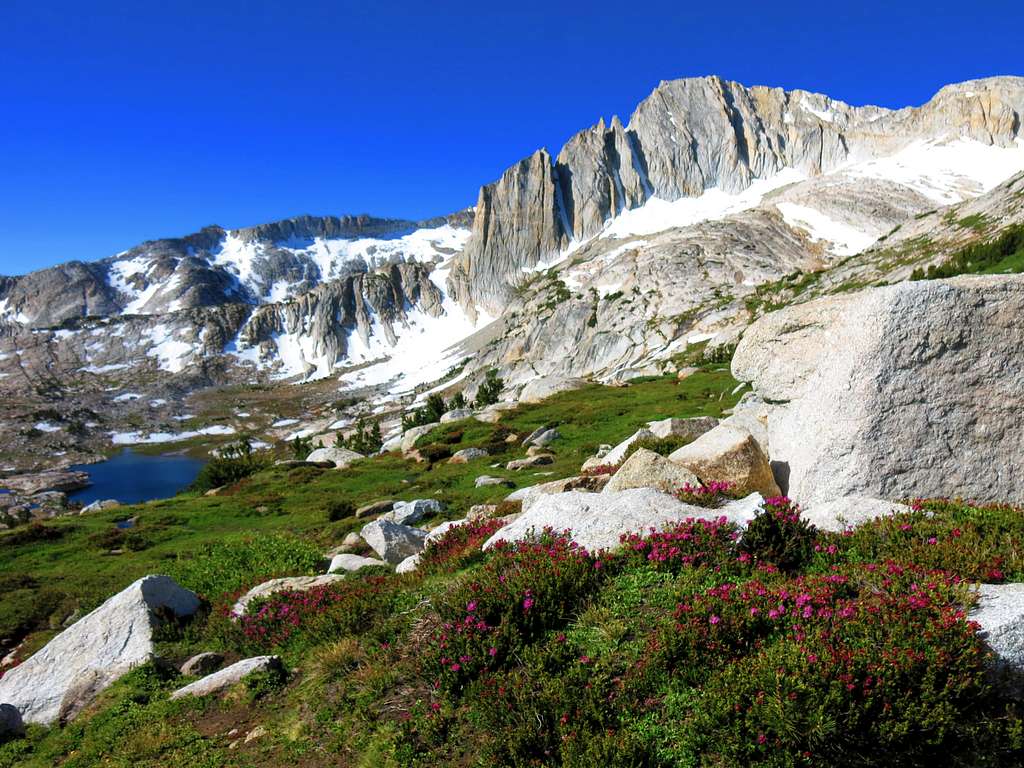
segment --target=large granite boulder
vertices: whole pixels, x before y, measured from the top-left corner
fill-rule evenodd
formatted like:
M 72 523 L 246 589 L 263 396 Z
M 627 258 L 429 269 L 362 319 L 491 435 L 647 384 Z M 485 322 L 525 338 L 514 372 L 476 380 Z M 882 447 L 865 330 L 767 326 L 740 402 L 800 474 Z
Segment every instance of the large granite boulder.
M 763 500 L 758 493 L 713 509 L 684 504 L 668 494 L 651 489 L 631 489 L 614 493 L 591 493 L 576 491 L 542 496 L 516 519 L 493 534 L 483 546 L 486 550 L 499 541 L 516 541 L 532 537 L 548 526 L 558 532 L 570 529 L 574 540 L 589 551 L 610 550 L 619 546 L 621 534 L 633 532 L 645 532 L 652 528 L 659 529 L 688 518 L 716 519 L 722 517 L 741 525 L 746 525 L 761 507 Z
M 174 691 L 169 698 L 173 700 L 189 696 L 199 697 L 223 692 L 237 684 L 249 675 L 258 672 L 277 670 L 284 670 L 279 656 L 260 656 L 239 661 Z
M 363 454 L 358 453 L 345 448 L 335 447 L 317 448 L 310 453 L 306 460 L 307 462 L 312 463 L 330 462 L 337 468 L 341 469 L 346 468 L 359 459 L 364 458 Z
M 719 481 L 733 483 L 738 491 L 744 493 L 756 492 L 768 497 L 781 495 L 767 457 L 758 441 L 747 430 L 727 424 L 721 424 L 691 442 L 678 449 L 669 456 L 670 460 L 690 470 L 703 482 Z
M 771 460 L 788 478 L 788 495 L 806 504 L 852 495 L 876 497 L 941 496 L 1024 502 L 1024 433 L 1021 429 L 1021 394 L 1024 390 L 1024 275 L 970 277 L 905 283 L 820 299 L 767 315 L 748 328 L 731 362 L 735 378 L 752 383 L 754 392 L 773 405 L 767 417 Z
M 439 422 L 435 422 L 424 425 L 410 428 L 403 433 L 401 438 L 400 447 L 403 453 L 407 453 L 413 449 L 417 441 L 422 437 L 427 434 L 439 425 Z
M 993 652 L 993 671 L 997 682 L 1007 694 L 1020 698 L 1024 692 L 1024 582 L 1003 584 L 983 584 L 978 587 L 978 601 L 969 614 L 969 618 L 979 624 L 978 634 Z
M 424 548 L 427 532 L 422 530 L 383 519 L 379 519 L 369 523 L 363 527 L 360 533 L 364 540 L 382 559 L 391 564 L 396 565 L 412 555 L 419 554 Z
M 0 680 L 0 701 L 15 706 L 26 723 L 52 724 L 59 719 L 69 719 L 92 701 L 97 694 L 135 667 L 149 660 L 154 653 L 153 634 L 165 614 L 184 617 L 194 614 L 201 604 L 198 597 L 166 576 L 150 575 L 137 580 L 65 630 L 20 665 L 7 671 Z
M 827 531 L 840 532 L 876 519 L 911 512 L 911 507 L 898 503 L 860 496 L 850 496 L 817 503 L 810 507 L 802 509 L 801 517 L 818 528 Z
M 474 414 L 473 410 L 466 408 L 455 409 L 445 412 L 440 418 L 440 423 L 447 423 L 471 418 Z
M 602 493 L 611 493 L 634 488 L 651 488 L 668 493 L 672 493 L 686 485 L 697 486 L 701 483 L 695 474 L 683 466 L 653 451 L 641 448 L 635 451 L 614 474 L 603 489 Z
M 472 447 L 460 450 L 453 454 L 447 463 L 456 464 L 464 464 L 477 459 L 486 457 L 489 455 L 487 450 L 475 447 Z

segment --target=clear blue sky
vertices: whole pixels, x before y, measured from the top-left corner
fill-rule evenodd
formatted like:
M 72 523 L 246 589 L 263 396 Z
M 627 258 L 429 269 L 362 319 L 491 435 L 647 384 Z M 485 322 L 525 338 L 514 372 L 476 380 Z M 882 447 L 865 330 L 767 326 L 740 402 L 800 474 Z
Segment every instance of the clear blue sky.
M 186 234 L 212 222 L 233 228 L 300 214 L 368 213 L 413 218 L 441 214 L 475 203 L 477 187 L 541 145 L 557 149 L 573 132 L 615 113 L 624 117 L 662 79 L 715 73 L 742 82 L 819 90 L 849 102 L 899 106 L 925 102 L 943 83 L 996 74 L 1024 74 L 1021 58 L 1022 2 L 938 3 L 590 2 L 431 3 L 267 2 L 139 2 L 2 0 L 3 40 L 0 53 L 0 274 L 14 274 L 70 259 L 98 259 L 150 238 Z

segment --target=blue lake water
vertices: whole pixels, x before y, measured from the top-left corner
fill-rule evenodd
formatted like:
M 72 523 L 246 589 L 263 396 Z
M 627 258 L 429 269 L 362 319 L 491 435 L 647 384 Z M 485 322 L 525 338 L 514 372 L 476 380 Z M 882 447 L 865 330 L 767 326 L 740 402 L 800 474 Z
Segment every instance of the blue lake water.
M 127 504 L 171 497 L 189 485 L 197 476 L 205 461 L 179 455 L 166 455 L 156 456 L 137 453 L 128 448 L 119 454 L 105 461 L 96 464 L 72 466 L 72 470 L 80 470 L 89 474 L 92 484 L 87 488 L 68 494 L 69 499 L 87 504 L 97 500 L 114 499 Z

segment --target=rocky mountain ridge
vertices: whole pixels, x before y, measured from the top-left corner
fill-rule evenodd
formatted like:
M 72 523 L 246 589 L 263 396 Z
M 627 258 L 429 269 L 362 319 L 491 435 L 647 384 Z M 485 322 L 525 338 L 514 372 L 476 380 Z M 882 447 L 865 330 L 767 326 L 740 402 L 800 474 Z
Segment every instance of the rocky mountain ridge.
M 617 117 L 575 134 L 555 156 L 541 149 L 481 189 L 476 208 L 421 222 L 360 216 L 295 218 L 231 231 L 212 226 L 186 237 L 151 241 L 97 263 L 72 262 L 25 276 L 0 278 L 0 388 L 32 398 L 56 380 L 74 389 L 118 392 L 127 379 L 168 383 L 186 389 L 226 383 L 338 377 L 339 389 L 402 403 L 451 372 L 470 395 L 484 370 L 495 366 L 513 388 L 539 375 L 590 376 L 608 382 L 659 371 L 697 342 L 732 343 L 747 324 L 767 309 L 834 291 L 908 277 L 914 266 L 939 257 L 967 239 L 987 237 L 1024 218 L 1019 199 L 1024 169 L 1024 78 L 993 78 L 947 86 L 925 105 L 898 110 L 851 106 L 819 94 L 740 85 L 712 77 L 664 82 L 638 106 L 625 126 Z

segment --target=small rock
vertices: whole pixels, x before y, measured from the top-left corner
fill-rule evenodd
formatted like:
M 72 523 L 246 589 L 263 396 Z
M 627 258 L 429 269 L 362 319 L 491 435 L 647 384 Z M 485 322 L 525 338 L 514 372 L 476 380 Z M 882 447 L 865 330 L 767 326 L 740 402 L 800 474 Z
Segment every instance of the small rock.
M 550 450 L 548 448 L 536 445 L 531 445 L 527 450 L 527 457 L 531 457 L 530 458 L 546 454 L 550 454 Z
M 249 743 L 268 734 L 264 726 L 260 725 L 251 730 L 244 738 L 244 743 Z
M 537 428 L 526 437 L 522 441 L 522 445 L 526 446 L 531 444 L 536 438 L 545 433 L 549 428 L 545 425 L 541 425 L 543 426 Z
M 434 499 L 418 499 L 409 502 L 399 501 L 394 503 L 392 510 L 381 515 L 380 519 L 388 520 L 403 525 L 410 525 L 419 521 L 425 516 L 441 514 L 445 506 L 439 501 Z
M 288 577 L 273 579 L 262 583 L 252 588 L 235 603 L 232 608 L 233 617 L 239 617 L 245 614 L 250 603 L 256 599 L 268 597 L 279 592 L 290 591 L 305 591 L 319 587 L 329 585 L 341 580 L 343 576 L 332 574 L 326 574 L 317 576 L 310 576 Z
M 447 423 L 470 418 L 474 415 L 472 410 L 463 408 L 464 409 L 453 409 L 443 414 L 440 418 L 440 423 Z
M 416 554 L 408 557 L 398 563 L 395 569 L 396 574 L 404 574 L 413 572 L 417 569 L 420 558 L 420 554 Z
M 544 447 L 549 445 L 562 437 L 557 429 L 552 428 L 546 430 L 532 439 L 530 442 L 531 445 L 539 447 Z
M 366 524 L 361 531 L 361 535 L 364 540 L 382 559 L 392 564 L 397 564 L 408 557 L 422 551 L 427 533 L 421 530 L 387 520 L 379 519 Z
M 12 736 L 21 736 L 24 732 L 24 724 L 20 713 L 16 707 L 6 703 L 0 703 L 0 740 Z
M 406 453 L 412 450 L 415 446 L 415 444 L 419 438 L 427 434 L 439 425 L 439 421 L 428 424 L 411 428 L 403 433 L 400 445 L 402 452 Z
M 511 461 L 506 464 L 506 470 L 519 471 L 524 469 L 552 464 L 555 458 L 550 454 L 539 455 Z
M 635 488 L 652 488 L 671 494 L 685 485 L 698 486 L 700 482 L 696 475 L 684 467 L 653 451 L 641 448 L 635 451 L 612 476 L 602 492 L 609 493 Z
M 616 466 L 622 463 L 633 444 L 639 440 L 651 440 L 656 439 L 655 435 L 650 429 L 642 428 L 607 452 L 602 458 L 600 464 L 605 465 Z
M 223 654 L 213 652 L 204 652 L 191 657 L 180 666 L 180 673 L 184 676 L 208 675 L 220 667 L 224 660 Z
M 465 524 L 468 520 L 464 518 L 442 522 L 431 529 L 426 538 L 425 544 L 435 541 L 445 535 L 451 529 Z
M 698 372 L 699 369 L 695 367 L 683 367 L 677 371 L 677 379 L 682 380 L 687 378 Z
M 336 447 L 331 447 L 327 448 L 319 448 L 311 452 L 305 460 L 310 463 L 325 462 L 332 462 L 335 467 L 339 469 L 346 468 L 359 459 L 365 458 L 364 455 L 348 449 Z
M 222 692 L 235 685 L 249 675 L 257 672 L 282 669 L 280 657 L 276 656 L 260 656 L 243 660 L 230 665 L 219 671 L 204 677 L 190 684 L 176 690 L 171 694 L 170 699 L 175 700 L 188 696 L 195 696 L 199 697 Z
M 470 507 L 467 513 L 467 520 L 472 522 L 493 517 L 498 507 L 494 504 L 482 504 L 480 505 L 474 505 Z
M 82 514 L 97 512 L 108 509 L 115 508 L 120 506 L 120 502 L 114 499 L 108 499 L 104 500 L 98 500 L 91 503 L 82 508 L 81 513 Z
M 473 447 L 459 450 L 449 459 L 448 463 L 455 464 L 464 464 L 476 459 L 486 457 L 489 455 L 487 451 L 480 448 Z
M 484 475 L 475 478 L 475 487 L 499 486 L 514 487 L 514 483 L 508 480 L 502 478 Z
M 387 563 L 381 560 L 352 554 L 337 554 L 332 559 L 328 568 L 328 573 L 345 572 L 354 572 L 367 567 L 388 567 Z

